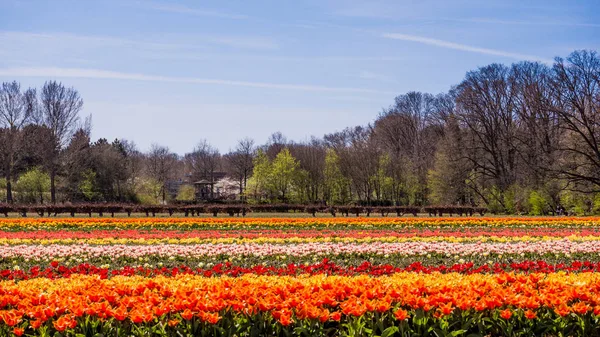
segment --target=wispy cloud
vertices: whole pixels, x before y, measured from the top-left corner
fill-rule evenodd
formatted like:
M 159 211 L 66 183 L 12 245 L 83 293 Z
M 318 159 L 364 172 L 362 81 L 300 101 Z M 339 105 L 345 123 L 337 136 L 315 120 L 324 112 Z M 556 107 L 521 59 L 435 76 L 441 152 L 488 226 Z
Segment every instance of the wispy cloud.
M 114 53 L 124 57 L 182 59 L 189 57 L 199 57 L 209 53 L 220 53 L 222 49 L 237 49 L 242 50 L 265 51 L 277 50 L 279 46 L 271 37 L 255 36 L 219 35 L 214 34 L 176 35 L 143 36 L 123 37 L 88 35 L 58 32 L 34 32 L 0 31 L 0 54 L 5 53 L 15 60 L 33 60 L 38 62 L 40 58 L 63 60 L 73 58 L 95 60 L 108 53 Z
M 155 50 L 176 49 L 182 47 L 182 45 L 166 42 L 161 42 L 106 36 L 84 35 L 70 33 L 52 32 L 53 33 L 44 32 L 0 31 L 0 41 L 3 46 L 14 48 L 18 46 L 35 45 L 39 46 L 48 44 L 57 47 L 69 46 L 75 49 L 90 48 L 106 48 L 123 47 L 137 49 L 157 49 Z
M 137 4 L 145 8 L 159 11 L 191 15 L 197 16 L 230 19 L 239 20 L 244 19 L 248 19 L 249 17 L 245 15 L 227 13 L 219 11 L 204 9 L 192 8 L 184 5 L 176 4 L 172 4 L 153 2 L 148 2 L 144 1 L 139 3 Z
M 179 83 L 202 84 L 236 86 L 258 88 L 321 92 L 371 93 L 380 94 L 389 94 L 391 93 L 372 89 L 344 87 L 334 87 L 314 85 L 273 83 L 266 82 L 243 81 L 220 79 L 212 79 L 192 77 L 177 77 L 153 75 L 112 71 L 97 69 L 73 68 L 43 67 L 17 67 L 0 69 L 0 76 L 11 78 L 28 77 L 59 78 L 109 79 L 112 80 L 124 80 Z
M 274 40 L 270 38 L 258 37 L 248 37 L 226 36 L 203 36 L 199 35 L 198 38 L 209 43 L 227 46 L 237 48 L 250 49 L 274 50 L 279 48 L 278 44 Z
M 396 82 L 390 76 L 365 70 L 362 70 L 358 75 L 357 77 L 362 79 L 369 80 L 373 80 L 383 82 Z
M 498 56 L 520 60 L 525 60 L 538 61 L 546 63 L 552 63 L 553 60 L 533 55 L 516 53 L 500 50 L 485 48 L 463 44 L 442 40 L 419 36 L 396 33 L 384 33 L 383 37 L 391 39 L 414 42 L 444 48 L 458 50 L 475 53 Z
M 539 21 L 531 20 L 533 21 L 515 20 L 506 20 L 491 18 L 445 18 L 444 21 L 466 22 L 473 23 L 495 24 L 502 25 L 520 25 L 543 26 L 552 26 L 575 27 L 581 27 L 600 28 L 600 24 L 594 23 L 585 23 L 562 21 Z

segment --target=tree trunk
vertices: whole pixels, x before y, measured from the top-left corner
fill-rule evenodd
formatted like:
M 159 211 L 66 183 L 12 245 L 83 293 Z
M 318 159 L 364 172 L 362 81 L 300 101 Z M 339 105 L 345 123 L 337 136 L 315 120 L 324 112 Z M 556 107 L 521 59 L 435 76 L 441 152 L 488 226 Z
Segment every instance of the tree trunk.
M 242 200 L 244 201 L 246 200 L 246 196 L 244 194 L 245 191 L 247 186 L 247 174 L 245 171 L 243 179 L 243 183 Z
M 12 185 L 10 181 L 10 174 L 7 174 L 6 177 L 6 202 L 10 204 L 12 204 Z
M 55 169 L 52 169 L 50 173 L 50 177 L 51 191 L 50 189 L 51 195 L 51 202 L 52 204 L 56 204 L 56 195 L 55 178 L 56 174 Z
M 10 168 L 9 168 L 6 175 L 6 187 L 7 203 L 11 203 L 13 202 L 12 193 L 12 188 L 11 177 Z

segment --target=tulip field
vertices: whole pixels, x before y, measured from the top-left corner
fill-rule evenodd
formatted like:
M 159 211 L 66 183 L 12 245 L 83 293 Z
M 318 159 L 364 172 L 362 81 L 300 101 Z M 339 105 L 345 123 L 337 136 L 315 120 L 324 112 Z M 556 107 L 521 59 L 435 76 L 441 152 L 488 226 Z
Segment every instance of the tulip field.
M 600 218 L 526 217 L 369 218 L 365 217 L 309 218 L 187 218 L 0 218 L 0 336 L 426 336 L 600 336 Z

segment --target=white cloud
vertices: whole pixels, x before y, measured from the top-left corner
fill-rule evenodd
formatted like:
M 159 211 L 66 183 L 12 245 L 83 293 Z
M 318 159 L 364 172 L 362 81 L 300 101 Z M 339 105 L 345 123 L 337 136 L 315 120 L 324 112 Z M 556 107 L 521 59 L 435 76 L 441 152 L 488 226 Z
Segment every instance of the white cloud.
M 119 72 L 96 69 L 72 68 L 44 67 L 17 67 L 0 69 L 0 76 L 12 78 L 19 77 L 69 78 L 104 79 L 161 82 L 169 82 L 199 84 L 224 85 L 272 89 L 323 92 L 371 93 L 384 94 L 389 94 L 391 93 L 372 89 L 343 87 L 333 87 L 313 85 L 293 84 L 285 84 L 265 82 L 257 82 L 217 79 L 211 79 L 191 77 L 182 77 L 162 76 L 134 73 Z
M 210 51 L 214 52 L 224 48 L 233 48 L 243 50 L 273 50 L 278 49 L 277 43 L 271 37 L 253 36 L 219 35 L 215 34 L 178 35 L 150 36 L 125 38 L 108 36 L 82 35 L 69 33 L 44 33 L 9 31 L 0 31 L 0 53 L 7 52 L 14 60 L 24 60 L 31 59 L 37 62 L 40 58 L 47 59 L 54 57 L 60 59 L 70 58 L 95 59 L 109 52 L 121 55 L 133 55 L 137 57 L 150 58 L 156 57 L 165 58 L 183 58 L 190 55 L 201 55 Z
M 273 50 L 278 49 L 278 44 L 274 40 L 270 38 L 260 37 L 248 37 L 226 36 L 201 36 L 203 35 L 198 36 L 194 36 L 201 41 L 205 41 L 209 43 L 243 49 Z
M 218 11 L 202 9 L 198 9 L 189 7 L 182 5 L 176 4 L 172 4 L 149 2 L 138 2 L 138 4 L 146 8 L 159 11 L 175 13 L 192 15 L 197 16 L 210 17 L 230 19 L 238 20 L 243 19 L 248 19 L 249 17 L 245 15 L 231 14 Z
M 580 27 L 600 27 L 600 24 L 592 23 L 583 23 L 563 21 L 527 21 L 505 20 L 490 18 L 478 18 L 456 19 L 447 18 L 443 20 L 450 21 L 462 22 L 483 23 L 488 24 L 511 25 L 527 25 L 550 26 Z
M 374 80 L 384 82 L 395 82 L 391 77 L 383 74 L 377 73 L 371 71 L 363 70 L 358 74 L 358 78 L 369 80 Z
M 520 60 L 525 60 L 540 61 L 546 63 L 552 63 L 552 60 L 537 56 L 517 53 L 493 49 L 484 48 L 475 46 L 468 45 L 442 40 L 419 36 L 396 33 L 386 33 L 381 36 L 386 38 L 405 41 L 415 42 L 423 44 L 435 46 L 443 48 L 458 50 L 482 54 L 498 56 Z

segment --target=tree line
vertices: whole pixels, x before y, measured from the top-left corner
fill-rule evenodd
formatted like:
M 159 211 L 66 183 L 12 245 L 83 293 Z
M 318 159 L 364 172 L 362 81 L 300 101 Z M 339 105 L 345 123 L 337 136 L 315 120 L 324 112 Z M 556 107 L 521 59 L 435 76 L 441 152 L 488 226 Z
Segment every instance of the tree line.
M 249 203 L 289 203 L 331 205 L 408 206 L 446 205 L 483 206 L 494 212 L 542 214 L 564 209 L 577 213 L 600 212 L 600 58 L 595 51 L 574 51 L 566 58 L 556 58 L 552 65 L 536 62 L 521 62 L 510 65 L 491 64 L 468 72 L 463 80 L 446 92 L 437 94 L 410 92 L 397 96 L 391 106 L 382 110 L 371 124 L 352 127 L 303 142 L 292 142 L 279 132 L 272 134 L 266 144 L 257 144 L 249 138 L 241 139 L 233 150 L 222 154 L 206 140 L 201 140 L 192 151 L 181 156 L 160 145 L 153 145 L 148 152 L 141 152 L 132 141 L 121 139 L 110 142 L 102 138 L 91 142 L 91 121 L 80 117 L 84 102 L 76 90 L 54 81 L 46 82 L 39 91 L 34 88 L 22 90 L 18 82 L 3 83 L 0 92 L 0 158 L 3 190 L 0 199 L 9 203 L 122 202 L 149 204 L 194 201 L 195 188 L 183 182 L 206 181 L 211 188 L 210 196 L 216 198 L 223 171 L 229 177 L 241 201 Z

